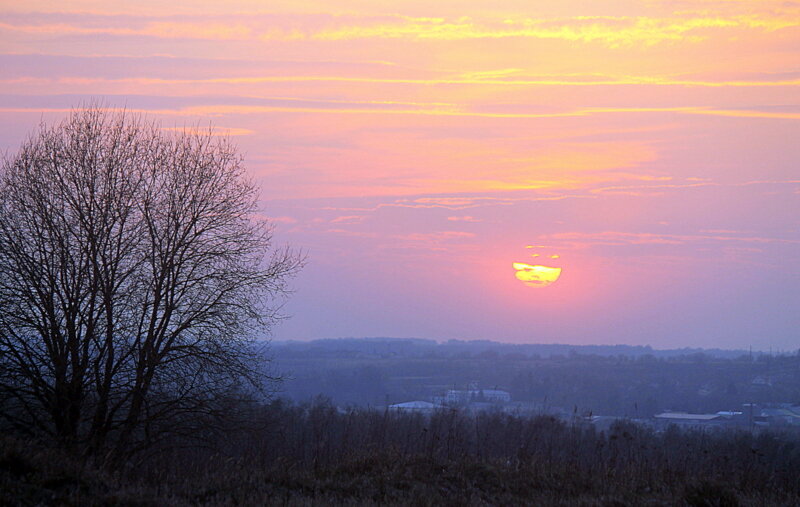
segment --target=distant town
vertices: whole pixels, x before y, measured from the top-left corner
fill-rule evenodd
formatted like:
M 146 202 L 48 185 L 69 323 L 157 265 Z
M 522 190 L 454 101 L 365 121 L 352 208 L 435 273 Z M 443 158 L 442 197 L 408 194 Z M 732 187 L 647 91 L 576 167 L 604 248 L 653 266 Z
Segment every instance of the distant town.
M 645 346 L 580 346 L 561 344 L 507 344 L 489 341 L 452 341 L 441 343 L 420 339 L 373 338 L 320 340 L 308 342 L 276 342 L 270 349 L 286 378 L 281 391 L 275 394 L 303 403 L 322 396 L 340 408 L 355 406 L 418 413 L 452 410 L 474 413 L 491 411 L 523 415 L 545 415 L 605 430 L 617 420 L 632 421 L 661 431 L 672 425 L 686 428 L 762 430 L 800 428 L 800 357 L 797 352 L 776 354 L 747 350 L 692 349 L 658 350 Z
M 646 418 L 633 418 L 595 414 L 591 413 L 579 414 L 561 407 L 548 406 L 540 403 L 517 401 L 513 400 L 510 392 L 500 389 L 482 389 L 477 382 L 471 382 L 467 389 L 449 389 L 443 395 L 433 397 L 429 400 L 416 400 L 392 404 L 385 407 L 391 411 L 428 414 L 444 410 L 458 410 L 472 414 L 489 411 L 501 412 L 517 415 L 549 415 L 569 422 L 591 425 L 600 430 L 608 430 L 613 423 L 620 420 L 627 420 L 659 430 L 666 430 L 671 424 L 686 429 L 735 429 L 746 430 L 800 428 L 800 405 L 787 402 L 770 404 L 766 406 L 749 403 L 744 404 L 736 410 L 723 410 L 712 413 L 693 413 L 678 411 L 665 411 Z

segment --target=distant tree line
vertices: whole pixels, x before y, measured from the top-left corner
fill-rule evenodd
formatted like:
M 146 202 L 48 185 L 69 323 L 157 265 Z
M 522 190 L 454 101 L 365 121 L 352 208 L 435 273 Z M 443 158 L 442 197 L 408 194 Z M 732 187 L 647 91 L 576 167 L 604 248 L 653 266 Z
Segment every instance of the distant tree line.
M 637 356 L 603 356 L 576 352 L 548 357 L 494 355 L 490 358 L 481 352 L 465 355 L 445 353 L 449 349 L 444 345 L 419 345 L 415 342 L 355 340 L 330 340 L 320 343 L 279 345 L 273 348 L 277 361 L 290 378 L 283 386 L 285 395 L 299 401 L 306 401 L 322 393 L 341 405 L 378 406 L 390 403 L 429 399 L 453 388 L 464 388 L 474 380 L 483 388 L 500 388 L 510 392 L 513 400 L 532 403 L 546 410 L 560 409 L 587 413 L 646 418 L 665 410 L 680 410 L 703 413 L 741 409 L 743 404 L 800 403 L 800 356 L 794 355 L 723 358 L 697 353 L 674 357 Z

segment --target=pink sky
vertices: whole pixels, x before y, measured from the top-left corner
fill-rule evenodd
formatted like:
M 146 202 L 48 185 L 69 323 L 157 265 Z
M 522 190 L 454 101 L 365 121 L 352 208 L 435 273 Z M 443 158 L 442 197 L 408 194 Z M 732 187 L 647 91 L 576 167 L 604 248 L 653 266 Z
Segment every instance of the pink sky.
M 512 342 L 631 343 L 666 348 L 687 346 L 796 349 L 800 346 L 800 12 L 800 2 L 762 0 L 426 1 L 150 1 L 32 1 L 0 5 L 0 149 L 12 152 L 39 121 L 54 121 L 91 98 L 148 114 L 168 128 L 209 124 L 234 137 L 263 192 L 263 213 L 275 220 L 277 241 L 304 249 L 310 260 L 285 311 L 293 317 L 274 329 L 277 340 L 348 336 L 412 336 L 439 339 L 489 339 Z M 560 279 L 550 285 L 525 284 L 515 277 L 514 262 L 562 268 Z

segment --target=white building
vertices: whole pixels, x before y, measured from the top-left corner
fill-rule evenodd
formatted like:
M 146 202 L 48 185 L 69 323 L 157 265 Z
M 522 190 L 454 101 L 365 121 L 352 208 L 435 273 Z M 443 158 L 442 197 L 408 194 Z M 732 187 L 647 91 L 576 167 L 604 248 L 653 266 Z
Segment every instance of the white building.
M 399 403 L 388 406 L 389 411 L 390 410 L 402 412 L 422 412 L 427 413 L 444 408 L 443 406 L 425 401 L 410 401 L 408 402 Z
M 663 428 L 671 424 L 683 427 L 694 428 L 716 427 L 728 425 L 728 420 L 725 416 L 718 414 L 697 414 L 681 412 L 666 412 L 654 415 L 656 425 Z

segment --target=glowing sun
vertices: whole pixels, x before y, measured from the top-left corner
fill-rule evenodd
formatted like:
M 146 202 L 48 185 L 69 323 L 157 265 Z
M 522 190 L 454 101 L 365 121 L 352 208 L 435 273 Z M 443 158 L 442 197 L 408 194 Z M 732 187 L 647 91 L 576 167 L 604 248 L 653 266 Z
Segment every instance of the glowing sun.
M 549 286 L 558 280 L 562 271 L 561 268 L 538 265 L 531 265 L 524 263 L 514 262 L 512 267 L 516 270 L 515 277 L 528 286 L 537 288 Z

